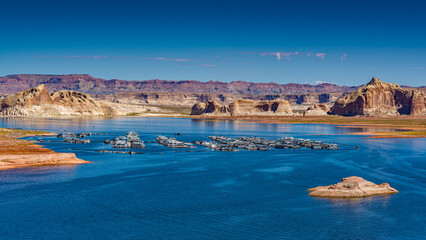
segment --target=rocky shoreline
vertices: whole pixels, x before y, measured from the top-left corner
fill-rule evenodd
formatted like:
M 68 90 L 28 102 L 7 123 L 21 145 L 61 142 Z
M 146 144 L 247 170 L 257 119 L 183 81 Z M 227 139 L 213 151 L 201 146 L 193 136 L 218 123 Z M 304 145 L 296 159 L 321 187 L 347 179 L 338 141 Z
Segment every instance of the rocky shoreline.
M 52 135 L 48 133 L 35 131 L 30 131 L 15 129 L 0 128 L 0 170 L 32 166 L 55 165 L 89 163 L 89 162 L 77 158 L 74 153 L 58 153 L 51 150 L 22 139 L 16 139 L 19 138 L 31 136 Z

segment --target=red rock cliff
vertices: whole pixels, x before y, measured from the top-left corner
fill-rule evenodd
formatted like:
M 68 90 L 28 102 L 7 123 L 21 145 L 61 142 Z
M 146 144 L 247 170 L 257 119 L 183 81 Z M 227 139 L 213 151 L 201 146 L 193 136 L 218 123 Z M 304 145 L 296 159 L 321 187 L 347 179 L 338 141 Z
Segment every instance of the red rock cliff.
M 371 116 L 404 115 L 424 115 L 426 111 L 424 91 L 409 89 L 404 89 L 396 84 L 383 82 L 376 78 L 374 78 L 367 84 L 359 88 L 351 94 L 338 99 L 330 111 L 331 114 L 348 116 L 361 115 Z

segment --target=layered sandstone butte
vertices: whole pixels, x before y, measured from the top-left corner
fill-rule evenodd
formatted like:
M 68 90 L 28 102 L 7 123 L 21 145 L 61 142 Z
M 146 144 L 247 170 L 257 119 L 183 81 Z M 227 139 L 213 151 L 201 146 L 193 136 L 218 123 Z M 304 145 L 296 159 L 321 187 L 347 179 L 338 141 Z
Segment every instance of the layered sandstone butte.
M 426 114 L 426 104 L 424 92 L 416 89 L 404 89 L 396 84 L 383 82 L 376 78 L 374 78 L 367 84 L 359 88 L 351 94 L 340 98 L 336 101 L 330 112 L 331 114 L 349 116 L 359 115 L 372 116 L 418 115 L 422 115 Z
M 195 104 L 194 105 L 191 110 L 191 115 L 211 114 L 212 115 L 223 115 L 230 114 L 230 111 L 228 106 L 222 105 L 213 100 L 214 101 L 209 101 L 206 103 L 198 102 Z
M 308 107 L 306 111 L 304 111 L 303 115 L 306 116 L 322 116 L 327 115 L 330 109 L 327 105 L 323 104 L 317 104 L 311 107 Z
M 288 101 L 284 100 L 262 101 L 255 101 L 247 99 L 240 99 L 228 105 L 221 105 L 215 101 L 210 101 L 206 103 L 198 102 L 192 107 L 191 115 L 208 115 L 227 116 L 225 115 L 234 116 L 243 116 L 266 115 L 293 115 L 292 110 Z
M 62 116 L 60 115 L 70 116 L 77 115 L 90 116 L 111 115 L 115 113 L 114 108 L 103 103 L 99 103 L 90 97 L 89 95 L 74 91 L 61 91 L 49 94 L 44 84 L 42 84 L 35 88 L 29 89 L 6 97 L 0 100 L 0 115 L 7 116 Z
M 310 196 L 322 197 L 337 198 L 348 198 L 365 197 L 373 195 L 382 195 L 398 193 L 398 191 L 390 186 L 388 183 L 383 183 L 379 185 L 375 184 L 364 179 L 360 177 L 353 176 L 351 177 L 343 178 L 341 182 L 333 185 L 327 186 L 321 186 L 309 189 L 308 190 Z
M 146 92 L 149 93 L 155 92 L 178 93 L 217 93 L 221 94 L 225 93 L 242 94 L 281 94 L 285 93 L 289 94 L 298 93 L 335 93 L 352 92 L 356 88 L 326 83 L 316 85 L 291 83 L 287 84 L 267 83 L 254 83 L 242 81 L 235 81 L 228 83 L 217 81 L 213 81 L 203 82 L 191 80 L 177 81 L 154 80 L 140 81 L 130 81 L 113 79 L 109 80 L 98 78 L 85 74 L 57 75 L 19 74 L 0 77 L 0 94 L 12 94 L 26 89 L 33 88 L 44 83 L 49 91 L 58 91 L 63 90 L 76 91 L 93 94 L 102 94 Z
M 293 115 L 292 110 L 288 101 L 284 100 L 263 101 L 256 102 L 256 101 L 244 99 L 241 99 L 234 102 L 229 105 L 230 112 L 232 116 L 256 115 L 263 115 L 267 114 L 280 115 Z
M 155 93 L 143 92 L 141 93 L 130 93 L 108 94 L 91 94 L 94 98 L 115 103 L 160 106 L 174 106 L 191 107 L 197 102 L 207 102 L 215 101 L 220 104 L 227 105 L 239 99 L 250 99 L 256 101 L 269 101 L 279 99 L 290 101 L 290 104 L 312 104 L 327 103 L 336 101 L 344 93 L 322 93 L 284 94 L 241 94 L 225 93 L 221 94 L 217 93 L 167 93 L 163 92 Z

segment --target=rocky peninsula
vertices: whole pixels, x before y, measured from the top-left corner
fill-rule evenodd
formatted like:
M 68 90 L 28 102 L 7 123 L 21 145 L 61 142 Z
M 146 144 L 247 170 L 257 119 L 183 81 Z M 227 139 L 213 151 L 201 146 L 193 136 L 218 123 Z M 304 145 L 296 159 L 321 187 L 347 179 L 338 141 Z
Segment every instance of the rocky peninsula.
M 375 195 L 382 195 L 398 193 L 398 191 L 390 186 L 388 183 L 383 183 L 379 185 L 366 180 L 360 177 L 353 176 L 351 177 L 343 178 L 342 182 L 335 184 L 327 186 L 319 186 L 314 188 L 308 189 L 310 196 L 320 197 L 337 198 L 350 198 L 365 197 Z
M 131 114 L 137 114 L 149 111 L 149 107 L 130 104 L 124 104 L 95 100 L 88 94 L 76 91 L 63 90 L 51 93 L 49 93 L 45 85 L 43 84 L 36 87 L 0 98 L 0 116 L 17 116 L 40 117 L 74 116 L 123 116 Z
M 0 128 L 0 170 L 32 166 L 52 165 L 71 164 L 76 164 L 87 163 L 89 162 L 77 158 L 74 153 L 58 153 L 28 141 L 16 138 L 40 135 L 50 135 L 49 133 L 34 131 Z

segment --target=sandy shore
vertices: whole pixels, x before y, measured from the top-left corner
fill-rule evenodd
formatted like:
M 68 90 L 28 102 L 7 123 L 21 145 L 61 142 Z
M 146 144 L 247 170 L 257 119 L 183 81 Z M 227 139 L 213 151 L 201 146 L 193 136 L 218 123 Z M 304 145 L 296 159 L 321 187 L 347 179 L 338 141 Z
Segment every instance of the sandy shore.
M 22 167 L 33 166 L 68 164 L 76 164 L 87 163 L 89 162 L 77 158 L 74 153 L 58 153 L 25 140 L 17 139 L 18 138 L 42 135 L 53 135 L 55 134 L 36 131 L 32 131 L 12 129 L 0 128 L 0 170 Z

